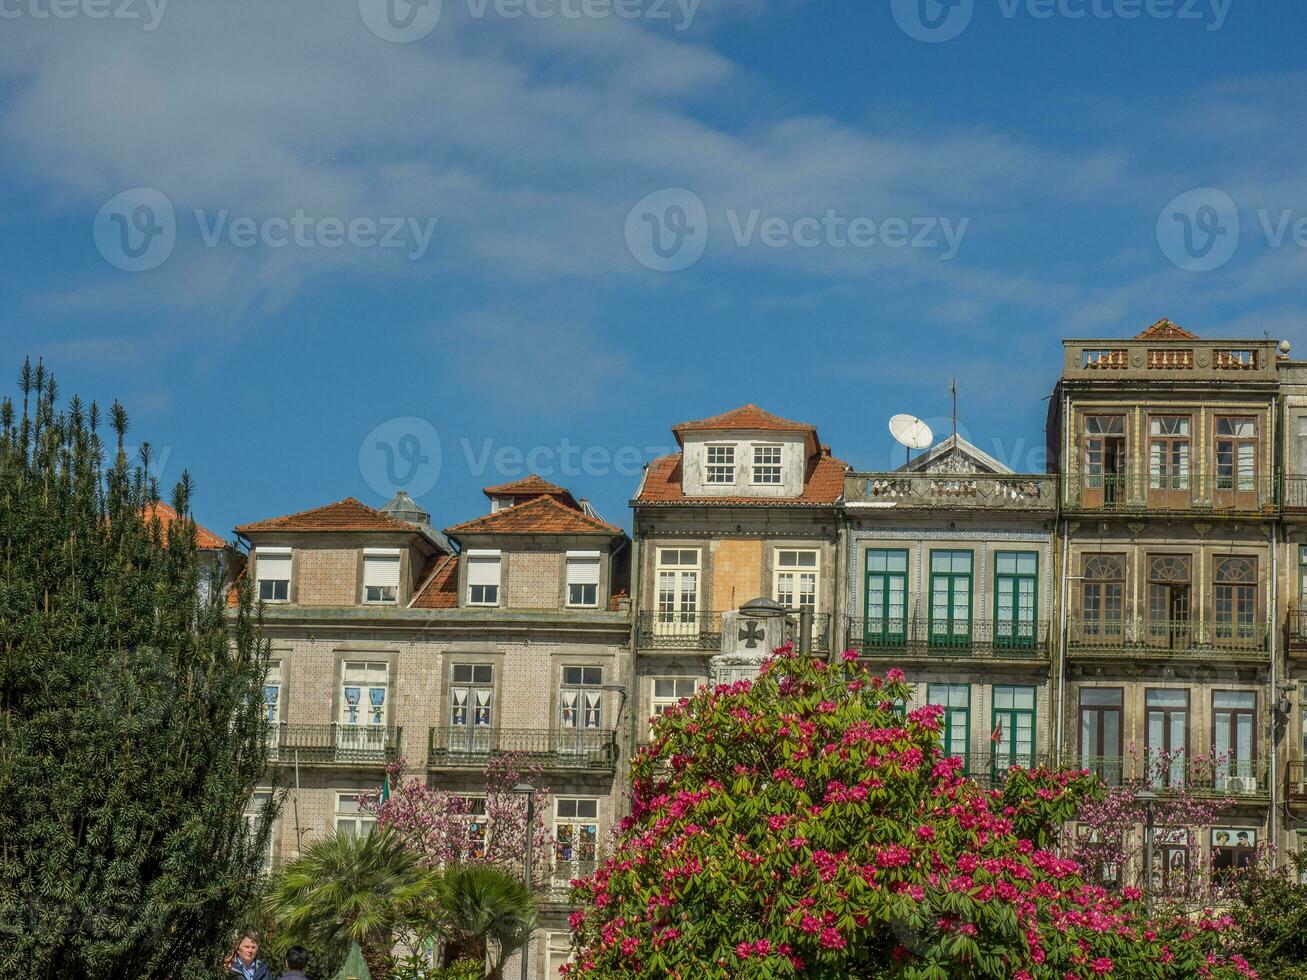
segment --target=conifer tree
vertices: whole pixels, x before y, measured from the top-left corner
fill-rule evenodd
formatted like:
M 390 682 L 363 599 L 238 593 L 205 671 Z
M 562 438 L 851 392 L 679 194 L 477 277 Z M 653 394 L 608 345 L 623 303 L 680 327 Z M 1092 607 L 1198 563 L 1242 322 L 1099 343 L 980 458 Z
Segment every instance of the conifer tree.
M 200 588 L 204 576 L 218 574 L 198 553 L 189 507 L 193 486 L 184 472 L 171 497 L 179 519 L 163 528 L 149 506 L 159 500 L 147 445 L 132 462 L 123 448 L 128 415 L 116 402 L 110 414 L 111 449 L 106 461 L 99 409 L 74 399 L 61 407 L 53 376 L 28 362 L 20 376 L 21 404 L 0 402 L 0 849 L 0 975 L 30 978 L 193 978 L 217 976 L 234 934 L 257 903 L 260 861 L 273 812 L 271 802 L 252 823 L 246 816 L 255 787 L 268 784 L 266 726 L 261 690 L 268 657 L 249 589 L 242 586 L 230 611 L 222 587 Z

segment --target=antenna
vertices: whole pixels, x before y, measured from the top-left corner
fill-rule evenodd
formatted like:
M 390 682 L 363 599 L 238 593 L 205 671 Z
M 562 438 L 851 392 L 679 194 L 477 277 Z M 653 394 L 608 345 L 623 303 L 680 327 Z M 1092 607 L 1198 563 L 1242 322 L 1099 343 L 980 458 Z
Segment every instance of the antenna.
M 889 420 L 889 430 L 897 442 L 905 447 L 908 462 L 910 462 L 910 453 L 912 449 L 924 449 L 929 447 L 933 439 L 933 434 L 929 426 L 917 417 L 906 414 L 897 414 Z
M 950 384 L 950 389 L 952 396 L 952 435 L 956 438 L 957 432 L 957 389 L 956 378 L 952 378 Z

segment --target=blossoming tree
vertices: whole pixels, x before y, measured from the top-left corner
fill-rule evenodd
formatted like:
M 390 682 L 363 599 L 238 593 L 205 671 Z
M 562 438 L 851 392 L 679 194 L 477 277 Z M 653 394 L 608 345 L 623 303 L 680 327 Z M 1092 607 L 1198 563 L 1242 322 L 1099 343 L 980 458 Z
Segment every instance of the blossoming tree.
M 1083 881 L 1077 865 L 1051 851 L 1055 829 L 1099 783 L 1087 773 L 1019 772 L 993 793 L 959 774 L 960 761 L 942 756 L 940 709 L 928 707 L 906 714 L 895 707 L 911 694 L 900 671 L 871 676 L 850 653 L 833 666 L 782 648 L 757 680 L 703 691 L 660 719 L 653 743 L 632 762 L 633 808 L 611 858 L 575 888 L 573 978 L 775 978 L 799 976 L 824 980 L 891 977 L 937 980 L 976 977 L 1034 980 L 1113 976 L 1162 978 L 1254 976 L 1229 948 L 1229 921 L 1203 917 L 1147 922 L 1133 889 L 1119 898 Z

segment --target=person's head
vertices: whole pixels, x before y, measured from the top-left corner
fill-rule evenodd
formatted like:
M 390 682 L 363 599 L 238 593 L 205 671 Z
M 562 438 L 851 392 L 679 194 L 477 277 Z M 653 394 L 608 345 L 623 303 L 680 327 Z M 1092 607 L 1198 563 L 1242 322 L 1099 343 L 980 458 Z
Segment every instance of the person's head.
M 242 962 L 247 965 L 253 962 L 257 956 L 259 945 L 257 938 L 251 932 L 246 932 L 241 937 L 236 947 L 236 951 Z
M 304 947 L 296 945 L 291 947 L 286 954 L 286 968 L 292 970 L 302 970 L 307 966 L 309 959 L 308 951 Z

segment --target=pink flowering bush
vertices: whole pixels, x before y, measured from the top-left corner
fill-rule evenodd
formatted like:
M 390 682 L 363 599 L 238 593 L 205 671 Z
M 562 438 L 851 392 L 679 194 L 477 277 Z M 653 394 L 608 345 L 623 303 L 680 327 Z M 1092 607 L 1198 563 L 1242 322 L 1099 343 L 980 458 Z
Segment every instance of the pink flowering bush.
M 1049 850 L 1054 829 L 1098 784 L 1087 772 L 1018 774 L 1003 794 L 983 790 L 940 753 L 940 710 L 927 707 L 903 715 L 894 708 L 911 694 L 899 670 L 873 677 L 849 654 L 833 666 L 782 648 L 757 680 L 703 691 L 658 722 L 655 742 L 632 762 L 634 803 L 613 854 L 591 878 L 575 883 L 573 980 L 644 977 L 684 980 L 787 977 L 1047 980 L 1255 976 L 1228 947 L 1233 935 L 1228 919 L 1145 920 L 1137 891 L 1117 897 L 1083 882 L 1078 865 Z

